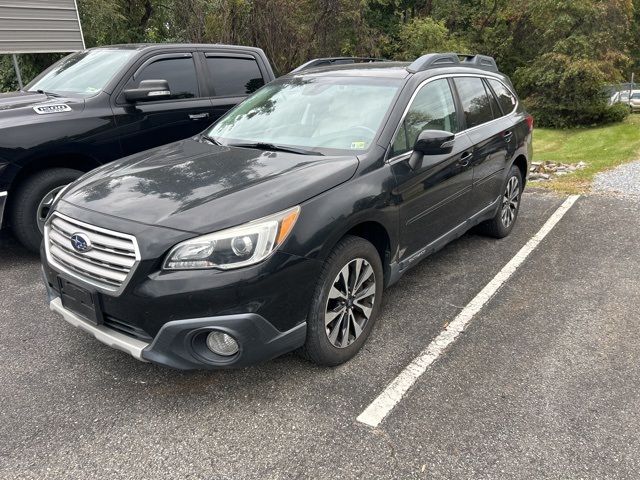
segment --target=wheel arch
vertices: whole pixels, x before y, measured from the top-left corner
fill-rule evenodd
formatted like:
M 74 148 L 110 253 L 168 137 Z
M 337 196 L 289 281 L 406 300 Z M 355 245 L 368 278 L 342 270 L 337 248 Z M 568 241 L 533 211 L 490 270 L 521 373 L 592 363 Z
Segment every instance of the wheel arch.
M 528 162 L 524 154 L 519 154 L 515 159 L 512 165 L 517 167 L 520 171 L 522 178 L 523 184 L 523 188 L 526 186 L 528 169 Z
M 99 161 L 89 155 L 76 153 L 59 153 L 55 154 L 33 158 L 24 163 L 17 172 L 11 183 L 10 191 L 14 190 L 30 176 L 41 171 L 53 168 L 68 168 L 77 170 L 86 173 L 102 165 Z
M 362 219 L 343 228 L 341 232 L 331 238 L 333 239 L 325 245 L 325 256 L 327 256 L 340 241 L 347 236 L 356 236 L 364 239 L 372 243 L 378 252 L 383 266 L 385 286 L 390 278 L 390 266 L 393 248 L 393 237 L 388 228 L 380 221 L 373 219 Z
M 23 163 L 22 167 L 18 170 L 12 180 L 8 191 L 6 211 L 10 212 L 15 192 L 33 175 L 46 170 L 54 168 L 68 168 L 77 170 L 86 173 L 102 165 L 99 161 L 89 155 L 74 153 L 60 153 L 45 156 L 32 158 Z M 5 224 L 10 220 L 10 216 L 6 214 L 4 222 Z

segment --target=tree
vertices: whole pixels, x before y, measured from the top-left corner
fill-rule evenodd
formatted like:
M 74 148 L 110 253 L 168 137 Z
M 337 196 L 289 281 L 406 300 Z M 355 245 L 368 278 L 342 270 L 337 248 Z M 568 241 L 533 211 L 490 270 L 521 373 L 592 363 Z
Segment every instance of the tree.
M 530 108 L 540 124 L 561 127 L 599 123 L 609 118 L 607 100 L 603 90 L 606 82 L 621 80 L 621 72 L 629 63 L 627 51 L 628 34 L 633 13 L 631 0 L 539 0 L 531 4 L 530 15 L 538 48 L 537 55 L 516 71 L 515 81 Z

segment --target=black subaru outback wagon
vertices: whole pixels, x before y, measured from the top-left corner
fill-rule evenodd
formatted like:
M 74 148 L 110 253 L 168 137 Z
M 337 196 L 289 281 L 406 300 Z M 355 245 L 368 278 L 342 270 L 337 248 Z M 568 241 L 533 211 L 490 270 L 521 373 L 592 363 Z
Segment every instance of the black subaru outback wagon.
M 244 366 L 300 348 L 309 359 L 323 365 L 337 365 L 353 357 L 365 342 L 380 311 L 383 289 L 397 281 L 408 268 L 476 225 L 492 237 L 504 237 L 514 229 L 531 156 L 532 118 L 526 114 L 510 83 L 490 57 L 431 53 L 410 64 L 388 62 L 320 68 L 285 76 L 259 90 L 200 135 L 120 160 L 87 174 L 60 194 L 46 223 L 42 254 L 50 307 L 70 323 L 92 334 L 100 341 L 143 360 L 182 369 Z

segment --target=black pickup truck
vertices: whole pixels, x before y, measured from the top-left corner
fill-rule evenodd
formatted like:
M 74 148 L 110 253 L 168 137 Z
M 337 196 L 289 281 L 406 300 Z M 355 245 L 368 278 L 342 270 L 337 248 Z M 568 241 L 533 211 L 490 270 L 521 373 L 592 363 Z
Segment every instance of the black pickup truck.
M 195 135 L 260 87 L 274 79 L 274 73 L 262 49 L 239 46 L 182 44 L 137 44 L 93 48 L 67 56 L 42 73 L 21 91 L 0 95 L 0 228 L 10 226 L 18 240 L 31 251 L 37 251 L 41 242 L 43 222 L 55 197 L 63 187 L 87 172 L 107 162 L 141 151 Z

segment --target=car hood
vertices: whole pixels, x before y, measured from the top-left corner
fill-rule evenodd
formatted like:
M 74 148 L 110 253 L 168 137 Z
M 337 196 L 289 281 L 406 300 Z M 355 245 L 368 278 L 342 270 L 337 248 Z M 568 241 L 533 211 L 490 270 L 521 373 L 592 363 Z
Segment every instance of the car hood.
M 0 127 L 5 126 L 15 126 L 17 122 L 50 119 L 56 116 L 63 116 L 79 112 L 84 109 L 85 103 L 83 99 L 77 98 L 53 97 L 42 94 L 31 92 L 12 92 L 8 93 L 0 94 Z M 64 111 L 58 111 L 51 109 L 45 113 L 37 113 L 35 109 L 38 107 L 52 107 L 64 105 Z
M 65 192 L 58 207 L 63 211 L 65 203 L 93 211 L 137 222 L 197 233 L 206 233 L 251 221 L 301 203 L 346 181 L 354 175 L 359 161 L 355 156 L 336 157 L 307 155 L 212 145 L 192 139 L 188 139 L 144 152 L 104 166 L 83 177 Z

